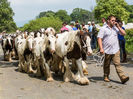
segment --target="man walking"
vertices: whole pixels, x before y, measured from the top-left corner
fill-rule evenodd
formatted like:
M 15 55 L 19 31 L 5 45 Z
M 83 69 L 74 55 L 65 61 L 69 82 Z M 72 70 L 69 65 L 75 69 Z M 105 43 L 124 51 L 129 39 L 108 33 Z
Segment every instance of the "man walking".
M 119 32 L 122 36 L 123 35 L 127 34 L 125 32 L 119 25 L 116 21 L 116 17 L 112 15 L 108 17 L 108 21 L 107 25 L 103 26 L 100 30 L 97 37 L 98 37 L 98 42 L 100 50 L 100 53 L 103 53 L 101 54 L 105 53 L 105 57 L 103 69 L 104 73 L 104 81 L 109 82 L 110 66 L 111 60 L 115 66 L 117 73 L 123 85 L 125 83 L 129 80 L 129 77 L 125 76 L 125 75 L 120 64 L 120 53 L 119 49 L 118 34 Z

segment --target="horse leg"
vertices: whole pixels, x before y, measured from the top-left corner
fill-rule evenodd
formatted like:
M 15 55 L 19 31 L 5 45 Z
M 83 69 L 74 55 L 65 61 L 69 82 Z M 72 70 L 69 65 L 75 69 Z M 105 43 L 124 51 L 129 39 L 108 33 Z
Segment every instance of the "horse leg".
M 85 85 L 85 84 L 89 84 L 89 80 L 84 76 L 83 72 L 82 63 L 82 59 L 80 58 L 81 59 L 77 59 L 76 62 L 78 68 L 78 72 L 77 72 L 75 80 L 80 84 Z
M 73 75 L 69 67 L 69 61 L 65 56 L 64 59 L 64 63 L 65 69 L 65 73 L 63 77 L 65 82 L 69 82 L 69 81 L 73 80 Z
M 82 60 L 83 72 L 84 75 L 88 75 L 88 72 L 87 67 L 88 67 L 86 63 L 84 63 L 86 62 Z
M 11 55 L 11 51 L 9 51 L 9 62 L 12 62 Z

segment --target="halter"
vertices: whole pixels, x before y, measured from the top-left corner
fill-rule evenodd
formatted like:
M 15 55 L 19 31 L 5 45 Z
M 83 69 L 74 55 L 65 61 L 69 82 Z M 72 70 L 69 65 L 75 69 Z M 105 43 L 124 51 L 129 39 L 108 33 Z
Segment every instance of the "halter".
M 87 44 L 83 41 L 85 40 L 82 40 L 83 44 L 84 44 L 83 49 L 89 47 L 91 46 L 87 46 Z
M 87 46 L 87 45 L 83 39 L 81 37 L 81 40 L 84 46 L 81 47 L 82 49 L 85 53 L 86 54 L 88 54 L 86 50 L 87 47 L 91 47 L 89 46 Z

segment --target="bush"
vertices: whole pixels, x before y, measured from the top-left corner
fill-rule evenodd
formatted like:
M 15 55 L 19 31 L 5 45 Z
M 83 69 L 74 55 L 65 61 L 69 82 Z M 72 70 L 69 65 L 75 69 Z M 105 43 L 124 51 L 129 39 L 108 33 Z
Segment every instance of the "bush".
M 125 35 L 126 43 L 126 49 L 129 53 L 132 52 L 133 52 L 133 29 L 127 29 L 126 32 L 126 37 Z
M 34 20 L 32 20 L 27 24 L 26 24 L 19 30 L 23 31 L 27 31 L 31 32 L 32 31 L 36 31 L 40 29 L 40 28 L 44 28 L 53 27 L 58 33 L 62 25 L 62 22 L 59 18 L 55 17 L 41 17 L 43 18 L 38 18 Z

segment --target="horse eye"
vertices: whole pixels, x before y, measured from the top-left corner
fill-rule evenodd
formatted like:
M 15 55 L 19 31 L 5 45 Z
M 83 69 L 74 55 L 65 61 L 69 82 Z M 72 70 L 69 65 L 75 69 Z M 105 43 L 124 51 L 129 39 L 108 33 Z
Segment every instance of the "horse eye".
M 48 39 L 48 43 L 50 46 L 50 41 Z

